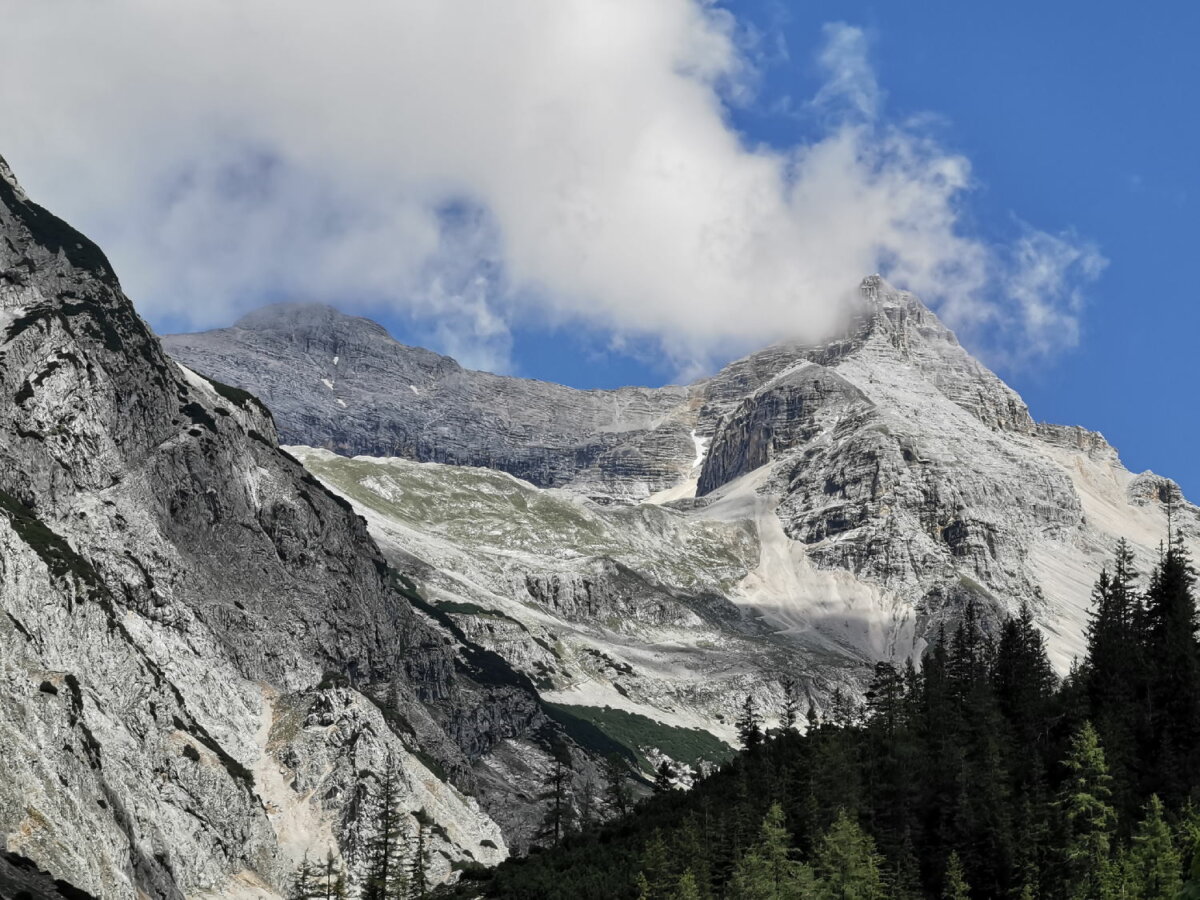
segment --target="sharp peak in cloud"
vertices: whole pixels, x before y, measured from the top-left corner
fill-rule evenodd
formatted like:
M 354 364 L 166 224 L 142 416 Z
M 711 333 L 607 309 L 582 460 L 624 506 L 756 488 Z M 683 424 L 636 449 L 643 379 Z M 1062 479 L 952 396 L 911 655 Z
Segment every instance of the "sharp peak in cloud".
M 77 2 L 67 18 L 43 4 L 15 6 L 0 37 L 0 83 L 24 85 L 23 91 L 0 92 L 0 112 L 34 192 L 100 239 L 145 315 L 178 328 L 224 324 L 265 296 L 337 301 L 366 315 L 383 308 L 408 317 L 430 343 L 481 368 L 511 369 L 512 329 L 541 323 L 588 328 L 657 343 L 668 367 L 690 371 L 793 333 L 819 338 L 845 320 L 847 286 L 876 268 L 920 295 L 965 334 L 1002 329 L 999 343 L 1049 352 L 1078 330 L 1079 288 L 1098 268 L 1070 251 L 1079 241 L 1029 230 L 1012 246 L 996 246 L 966 231 L 960 209 L 971 185 L 970 164 L 910 123 L 888 123 L 865 32 L 845 23 L 828 24 L 818 61 L 828 77 L 812 101 L 824 112 L 825 132 L 791 148 L 752 147 L 730 126 L 728 102 L 752 73 L 731 14 L 699 0 L 534 0 L 522 5 L 365 1 L 350 11 L 311 0 L 249 4 L 113 0 L 102 7 Z

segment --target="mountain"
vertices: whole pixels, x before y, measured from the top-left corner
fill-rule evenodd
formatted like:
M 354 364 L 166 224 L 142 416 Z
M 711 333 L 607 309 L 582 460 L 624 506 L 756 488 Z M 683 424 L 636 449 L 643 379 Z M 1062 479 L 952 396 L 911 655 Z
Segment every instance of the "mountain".
M 0 160 L 0 443 L 0 830 L 8 853 L 0 862 L 0 876 L 16 884 L 44 879 L 101 897 L 275 896 L 285 890 L 303 854 L 339 853 L 354 868 L 365 854 L 366 815 L 389 759 L 398 764 L 401 808 L 427 814 L 431 873 L 438 881 L 465 863 L 494 863 L 529 840 L 542 812 L 533 799 L 555 747 L 566 747 L 578 772 L 589 772 L 589 754 L 570 738 L 527 680 L 473 642 L 389 568 L 362 520 L 279 447 L 271 412 L 247 392 L 205 379 L 168 358 L 126 296 L 105 256 L 91 241 L 30 200 Z M 574 722 L 574 735 L 594 734 Z
M 266 306 L 229 329 L 163 339 L 169 351 L 188 366 L 259 393 L 275 411 L 284 437 L 318 477 L 356 506 L 392 560 L 438 587 L 447 603 L 474 604 L 517 621 L 535 639 L 504 635 L 478 615 L 471 633 L 496 634 L 492 646 L 530 674 L 544 673 L 549 697 L 589 709 L 612 705 L 670 724 L 702 724 L 728 739 L 732 711 L 747 690 L 776 705 L 785 674 L 797 674 L 818 708 L 870 660 L 917 655 L 941 625 L 956 623 L 969 602 L 991 623 L 1028 602 L 1048 638 L 1052 658 L 1061 672 L 1080 651 L 1092 585 L 1119 537 L 1128 537 L 1146 569 L 1168 531 L 1168 520 L 1196 548 L 1200 514 L 1167 478 L 1128 472 L 1103 436 L 1081 428 L 1036 423 L 1020 397 L 970 354 L 920 300 L 873 275 L 862 282 L 859 305 L 843 335 L 818 345 L 787 341 L 753 354 L 688 387 L 587 391 L 463 370 L 451 361 L 392 341 L 380 327 L 321 306 Z M 621 539 L 598 541 L 563 513 L 545 517 L 538 504 L 573 510 Z M 491 467 L 525 479 L 523 486 L 469 469 L 418 465 L 398 458 Z M 462 502 L 443 508 L 415 498 L 450 487 Z M 703 532 L 720 548 L 713 559 L 689 550 Z M 408 559 L 388 548 L 398 540 L 420 551 Z M 558 658 L 536 648 L 559 639 Z M 534 423 L 523 436 L 511 423 L 527 420 Z M 553 461 L 531 472 L 527 458 Z M 415 529 L 435 543 L 408 540 Z M 608 410 L 603 431 L 595 410 Z M 594 452 L 606 440 L 616 452 Z
M 396 343 L 381 325 L 316 304 L 279 304 L 248 314 L 230 329 L 163 338 L 170 354 L 215 377 L 255 384 L 280 423 L 283 442 L 325 447 L 347 455 L 396 456 L 461 465 L 499 468 L 541 487 L 573 486 L 593 489 L 598 495 L 641 496 L 674 483 L 688 469 L 696 447 L 679 417 L 689 394 L 683 388 L 580 391 L 561 386 L 467 370 L 448 357 Z

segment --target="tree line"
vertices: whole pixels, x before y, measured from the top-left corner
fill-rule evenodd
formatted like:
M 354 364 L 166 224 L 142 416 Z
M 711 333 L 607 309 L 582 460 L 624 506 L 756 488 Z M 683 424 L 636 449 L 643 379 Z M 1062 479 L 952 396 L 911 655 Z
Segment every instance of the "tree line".
M 803 728 L 794 690 L 786 690 L 780 728 L 767 731 L 751 697 L 737 723 L 744 751 L 688 792 L 664 790 L 605 822 L 555 835 L 554 846 L 505 863 L 456 889 L 464 897 L 678 900 L 824 898 L 1018 898 L 1022 900 L 1155 900 L 1200 897 L 1200 671 L 1194 572 L 1181 540 L 1169 541 L 1144 579 L 1123 541 L 1095 586 L 1085 654 L 1062 680 L 1056 676 L 1029 608 L 995 624 L 970 604 L 955 628 L 939 630 L 919 664 L 878 663 L 862 704 L 838 694 L 825 712 L 809 707 Z

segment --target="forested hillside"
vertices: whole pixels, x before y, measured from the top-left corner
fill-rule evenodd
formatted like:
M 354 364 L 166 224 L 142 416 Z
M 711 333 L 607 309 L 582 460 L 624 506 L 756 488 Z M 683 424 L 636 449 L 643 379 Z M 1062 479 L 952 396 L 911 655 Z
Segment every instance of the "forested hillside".
M 764 734 L 750 700 L 739 725 L 744 752 L 688 792 L 671 789 L 664 777 L 659 792 L 628 814 L 560 838 L 555 845 L 463 880 L 458 895 L 515 898 L 639 898 L 643 900 L 702 900 L 706 898 L 1167 898 L 1200 896 L 1200 740 L 1200 649 L 1196 637 L 1195 575 L 1182 543 L 1166 544 L 1152 573 L 1138 573 L 1124 543 L 1096 582 L 1085 657 L 1060 681 L 1047 660 L 1043 638 L 1027 608 L 991 633 L 972 608 L 952 633 L 941 632 L 918 667 L 879 663 L 864 706 L 842 698 L 824 718 L 809 709 L 808 726 Z

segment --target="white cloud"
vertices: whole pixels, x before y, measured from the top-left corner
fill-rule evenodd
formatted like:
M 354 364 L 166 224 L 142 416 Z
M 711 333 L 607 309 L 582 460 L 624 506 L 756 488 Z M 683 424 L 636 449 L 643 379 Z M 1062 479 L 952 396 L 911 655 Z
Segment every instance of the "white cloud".
M 1097 270 L 1075 240 L 1029 231 L 1015 247 L 997 248 L 962 233 L 959 208 L 971 181 L 969 164 L 908 125 L 888 124 L 861 30 L 832 24 L 820 61 L 829 78 L 814 101 L 828 127 L 822 138 L 783 151 L 748 146 L 729 126 L 726 103 L 753 79 L 732 18 L 701 0 L 513 0 L 363 0 L 348 5 L 304 0 L 46 0 L 0 0 L 0 146 L 32 195 L 92 234 L 108 250 L 130 295 L 152 319 L 178 328 L 222 324 L 238 312 L 279 296 L 324 300 L 369 311 L 384 304 L 424 322 L 437 343 L 478 363 L 503 368 L 515 321 L 576 323 L 658 343 L 681 371 L 786 335 L 820 336 L 838 325 L 846 297 L 863 274 L 878 271 L 922 294 L 960 327 L 1002 324 L 1039 352 L 1077 334 L 1078 282 Z

